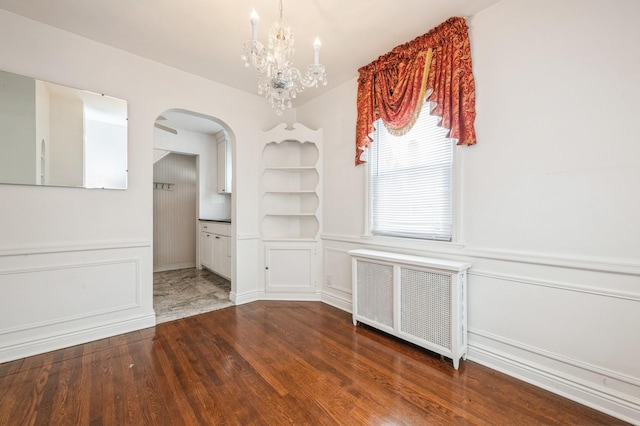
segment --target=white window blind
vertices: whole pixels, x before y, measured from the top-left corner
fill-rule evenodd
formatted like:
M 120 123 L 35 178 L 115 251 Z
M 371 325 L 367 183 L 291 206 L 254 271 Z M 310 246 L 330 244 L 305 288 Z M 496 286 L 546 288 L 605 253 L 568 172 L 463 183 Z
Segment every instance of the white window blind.
M 371 234 L 382 235 L 444 241 L 451 241 L 452 235 L 453 141 L 446 137 L 447 130 L 437 126 L 438 118 L 429 114 L 429 103 L 424 104 L 418 120 L 409 133 L 402 136 L 391 136 L 379 119 L 375 124 L 374 141 L 369 149 L 369 159 L 371 174 Z

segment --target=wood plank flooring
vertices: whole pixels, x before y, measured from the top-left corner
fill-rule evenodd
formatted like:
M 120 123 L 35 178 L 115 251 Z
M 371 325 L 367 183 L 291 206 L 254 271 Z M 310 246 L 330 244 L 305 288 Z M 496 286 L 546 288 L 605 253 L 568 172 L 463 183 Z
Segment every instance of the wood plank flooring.
M 0 365 L 0 425 L 284 425 L 432 425 L 466 424 L 489 425 L 611 425 L 623 422 L 469 361 L 463 361 L 459 370 L 454 370 L 450 361 L 363 326 L 353 327 L 349 314 L 319 302 L 255 302 L 162 324 L 155 327 Z

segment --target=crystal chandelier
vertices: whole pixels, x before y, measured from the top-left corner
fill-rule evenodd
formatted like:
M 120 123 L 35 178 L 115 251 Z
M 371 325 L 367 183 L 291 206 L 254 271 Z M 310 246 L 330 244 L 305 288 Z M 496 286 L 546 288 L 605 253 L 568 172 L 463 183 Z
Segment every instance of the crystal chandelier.
M 250 20 L 252 27 L 252 38 L 244 43 L 243 53 L 241 57 L 247 68 L 250 64 L 258 71 L 259 75 L 258 93 L 265 96 L 278 115 L 282 114 L 285 108 L 290 108 L 297 93 L 303 92 L 306 88 L 317 87 L 319 82 L 326 86 L 327 82 L 324 66 L 319 63 L 320 41 L 317 37 L 313 44 L 315 53 L 313 64 L 308 65 L 305 74 L 293 66 L 292 60 L 294 40 L 291 28 L 283 23 L 282 0 L 279 0 L 279 21 L 273 24 L 268 35 L 268 44 L 267 48 L 257 40 L 258 14 L 253 9 Z

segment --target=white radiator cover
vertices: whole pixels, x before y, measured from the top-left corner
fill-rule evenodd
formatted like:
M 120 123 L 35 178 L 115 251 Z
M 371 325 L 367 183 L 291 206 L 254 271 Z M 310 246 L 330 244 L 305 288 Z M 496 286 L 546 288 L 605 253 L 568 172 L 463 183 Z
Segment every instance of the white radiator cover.
M 349 251 L 352 257 L 353 289 L 352 297 L 354 326 L 361 322 L 417 345 L 452 359 L 454 368 L 458 370 L 460 358 L 466 359 L 467 349 L 467 288 L 466 276 L 471 264 L 467 263 L 371 250 L 362 249 Z

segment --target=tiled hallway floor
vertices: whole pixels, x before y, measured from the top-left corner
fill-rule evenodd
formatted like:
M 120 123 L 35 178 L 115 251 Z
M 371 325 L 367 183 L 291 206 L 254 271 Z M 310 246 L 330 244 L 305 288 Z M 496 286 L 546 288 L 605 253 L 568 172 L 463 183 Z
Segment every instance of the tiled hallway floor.
M 207 270 L 198 270 L 193 268 L 154 273 L 154 309 L 156 313 L 156 323 L 162 323 L 223 308 L 234 305 L 229 299 L 230 287 L 231 282 Z

